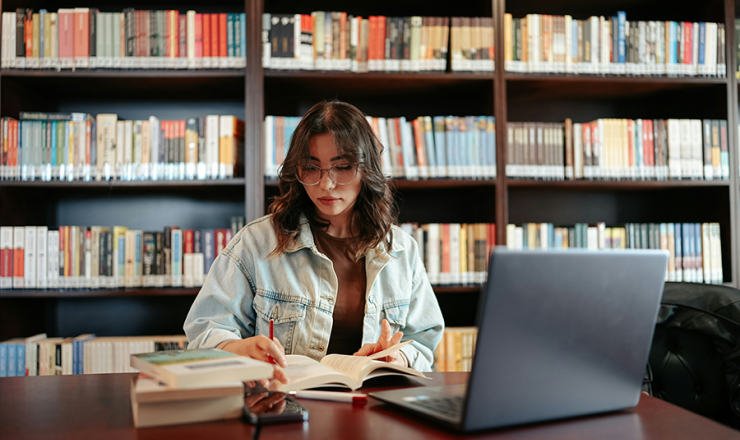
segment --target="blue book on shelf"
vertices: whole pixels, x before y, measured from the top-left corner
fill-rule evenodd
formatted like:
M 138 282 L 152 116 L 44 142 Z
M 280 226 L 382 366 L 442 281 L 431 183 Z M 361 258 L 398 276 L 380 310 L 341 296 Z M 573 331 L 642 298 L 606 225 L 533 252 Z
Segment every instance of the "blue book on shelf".
M 493 130 L 487 131 L 489 138 L 489 147 L 491 152 L 490 156 L 490 160 L 489 164 L 496 169 L 497 164 L 496 163 L 496 140 L 495 121 L 495 117 L 491 116 L 487 117 L 488 124 L 492 126 Z
M 16 357 L 17 353 L 16 344 L 2 344 L 6 346 L 7 358 L 7 377 L 13 377 L 17 376 L 16 372 L 16 368 L 17 364 Z
M 701 223 L 695 223 L 694 226 L 695 248 L 696 261 L 695 268 L 697 273 L 696 276 L 696 280 L 699 282 L 705 282 L 709 281 L 703 279 L 703 270 L 704 264 L 708 263 L 703 261 L 702 242 L 702 238 Z
M 58 165 L 57 162 L 57 129 L 58 121 L 51 121 L 51 165 L 54 166 Z
M 578 39 L 577 37 L 575 38 L 571 38 L 572 44 L 571 50 L 571 54 L 578 54 Z M 570 21 L 572 22 L 572 31 L 571 29 L 572 34 L 570 35 L 577 36 L 578 34 L 578 21 L 574 19 L 574 20 Z
M 672 21 L 669 24 L 669 38 L 668 45 L 670 49 L 669 60 L 669 64 L 676 64 L 677 61 L 676 44 L 677 31 L 676 26 L 677 26 L 676 22 Z
M 234 16 L 237 14 L 232 13 L 228 13 L 227 16 L 227 57 L 234 57 L 234 34 L 235 36 L 234 27 L 235 29 Z
M 7 353 L 8 347 L 6 344 L 0 343 L 0 377 L 8 377 L 8 355 Z
M 469 176 L 473 174 L 472 170 L 474 170 L 481 164 L 479 156 L 480 147 L 479 142 L 480 138 L 476 123 L 477 118 L 470 116 L 465 118 L 468 143 L 466 162 L 469 171 L 465 174 Z
M 693 257 L 693 239 L 692 241 L 693 226 L 685 222 L 682 226 L 683 248 L 683 259 L 684 277 L 684 281 L 694 281 L 691 276 L 692 273 L 691 270 L 692 269 L 691 264 Z
M 213 262 L 215 258 L 215 235 L 213 229 L 205 229 L 201 231 L 201 241 L 202 239 L 201 248 L 203 250 L 204 258 L 204 274 L 207 275 Z
M 626 61 L 626 38 L 625 34 L 626 18 L 626 13 L 623 11 L 617 11 L 618 31 L 618 62 L 624 64 Z M 577 38 L 573 38 L 575 46 L 577 43 Z M 574 25 L 576 24 L 576 20 L 573 20 Z M 576 47 L 576 51 L 572 53 L 577 53 L 577 46 Z M 577 35 L 577 32 L 573 34 L 573 35 Z
M 246 57 L 246 14 L 244 13 L 239 14 L 240 24 L 240 33 L 239 37 L 240 43 L 240 57 Z
M 84 374 L 84 343 L 92 340 L 96 338 L 96 335 L 92 334 L 88 334 L 79 336 L 72 341 L 73 347 L 73 374 Z
M 456 168 L 455 151 L 457 147 L 456 136 L 455 138 L 456 125 L 454 121 L 454 117 L 446 117 L 446 128 L 445 132 L 446 136 L 446 149 L 447 155 L 448 177 L 455 177 L 456 173 Z
M 683 255 L 682 246 L 682 232 L 681 223 L 675 224 L 674 240 L 675 244 L 674 247 L 676 262 L 676 281 L 683 281 L 683 263 L 682 259 Z
M 699 22 L 699 31 L 698 54 L 698 65 L 705 65 L 705 53 L 706 31 L 706 22 Z
M 424 131 L 424 140 L 426 151 L 427 161 L 427 165 L 429 168 L 429 170 L 435 170 L 437 165 L 435 148 L 434 141 L 434 134 L 431 128 L 432 124 L 426 125 L 427 118 L 422 118 L 420 125 Z
M 16 369 L 16 376 L 26 376 L 26 348 L 25 343 L 22 344 L 17 344 L 16 346 L 17 350 L 16 359 L 17 364 Z

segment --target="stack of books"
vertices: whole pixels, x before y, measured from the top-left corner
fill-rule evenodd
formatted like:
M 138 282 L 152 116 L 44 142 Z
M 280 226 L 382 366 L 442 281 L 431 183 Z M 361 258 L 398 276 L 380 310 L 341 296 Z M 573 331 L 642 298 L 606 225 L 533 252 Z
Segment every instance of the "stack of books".
M 244 403 L 244 381 L 250 381 L 271 378 L 273 374 L 273 365 L 264 362 L 216 349 L 200 349 L 196 350 L 177 350 L 155 353 L 130 355 L 130 366 L 143 373 L 131 380 L 131 401 L 135 427 L 146 427 L 229 419 L 241 416 Z
M 477 72 L 494 72 L 494 58 L 493 18 L 489 17 L 426 17 L 419 16 L 403 17 L 370 16 L 365 18 L 348 15 L 344 12 L 331 12 L 317 11 L 310 14 L 264 14 L 262 31 L 263 45 L 263 68 L 278 70 L 318 70 L 363 72 L 445 72 L 448 65 L 448 39 L 450 44 L 450 65 L 452 71 Z
M 507 72 L 647 76 L 726 77 L 726 36 L 724 24 L 703 22 L 649 21 L 628 21 L 625 12 L 620 11 L 613 17 L 593 16 L 583 20 L 573 19 L 571 15 L 560 16 L 529 14 L 522 18 L 513 18 L 511 14 L 504 14 L 504 48 L 505 68 Z
M 476 179 L 496 179 L 496 163 L 495 118 L 490 116 L 468 116 L 464 117 L 446 116 L 422 116 L 415 119 L 397 118 L 377 118 L 368 116 L 367 119 L 383 148 L 381 159 L 384 174 L 390 177 L 415 180 L 437 178 Z M 266 116 L 265 121 L 265 178 L 276 178 L 289 148 L 289 141 L 295 128 L 300 121 L 299 117 Z
M 202 14 L 192 10 L 182 13 L 176 10 L 135 10 L 129 7 L 121 12 L 101 12 L 95 8 L 80 8 L 60 9 L 56 12 L 19 8 L 14 12 L 2 12 L 2 54 L 0 64 L 3 69 L 220 69 L 246 67 L 246 15 L 242 13 L 220 13 Z
M 0 121 L 2 128 L 2 147 L 0 151 L 0 179 L 29 181 L 74 180 L 161 180 L 224 179 L 242 175 L 243 166 L 244 122 L 231 115 L 211 115 L 183 120 L 161 120 L 153 115 L 147 120 L 122 120 L 115 114 L 99 114 L 95 117 L 85 113 L 20 112 L 20 121 L 4 116 Z
M 628 223 L 621 227 L 606 227 L 605 223 L 589 224 L 578 224 L 567 227 L 556 227 L 550 223 L 527 223 L 520 226 L 511 224 L 507 225 L 507 247 L 511 249 L 557 249 L 580 248 L 592 250 L 625 249 L 660 249 L 668 251 L 670 257 L 665 280 L 716 284 L 723 283 L 722 249 L 719 223 L 678 223 L 642 224 Z
M 244 216 L 232 217 L 232 229 L 183 230 L 178 227 L 166 227 L 163 232 L 132 230 L 123 226 L 106 227 L 100 226 L 60 226 L 59 230 L 49 230 L 46 226 L 0 227 L 0 289 L 50 289 L 168 287 L 201 287 L 215 259 L 239 230 L 244 226 Z
M 507 157 L 506 172 L 508 177 L 551 180 L 593 179 L 614 180 L 729 180 L 728 132 L 726 120 L 700 119 L 600 119 L 584 123 L 574 123 L 567 118 L 564 123 L 510 122 L 507 126 Z

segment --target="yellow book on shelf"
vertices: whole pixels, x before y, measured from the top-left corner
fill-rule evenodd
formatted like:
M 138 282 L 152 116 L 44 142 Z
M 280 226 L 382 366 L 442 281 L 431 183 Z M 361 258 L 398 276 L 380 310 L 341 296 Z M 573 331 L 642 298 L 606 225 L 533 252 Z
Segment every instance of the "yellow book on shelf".
M 39 51 L 40 47 L 39 38 L 40 19 L 38 13 L 34 13 L 32 16 L 33 27 L 33 31 L 32 44 L 33 44 L 32 55 L 33 58 L 39 58 Z

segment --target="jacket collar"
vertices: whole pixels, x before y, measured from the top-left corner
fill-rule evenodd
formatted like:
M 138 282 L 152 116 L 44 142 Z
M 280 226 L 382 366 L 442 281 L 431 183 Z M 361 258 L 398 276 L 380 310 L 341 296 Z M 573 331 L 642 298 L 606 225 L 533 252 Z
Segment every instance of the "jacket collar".
M 298 237 L 286 247 L 286 253 L 293 252 L 306 248 L 315 248 L 315 244 L 310 225 L 306 216 L 302 213 L 300 217 L 299 224 L 300 232 Z M 394 239 L 392 244 L 391 253 L 400 251 L 404 249 L 403 245 L 401 245 L 397 239 Z M 378 245 L 375 253 L 370 253 L 374 255 L 386 253 L 385 242 Z

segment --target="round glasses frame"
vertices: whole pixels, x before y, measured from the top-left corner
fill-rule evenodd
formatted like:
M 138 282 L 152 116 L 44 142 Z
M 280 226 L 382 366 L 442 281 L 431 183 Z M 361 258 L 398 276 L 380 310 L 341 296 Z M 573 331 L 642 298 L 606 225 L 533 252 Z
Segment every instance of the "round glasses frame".
M 348 185 L 354 182 L 359 174 L 359 164 L 337 164 L 327 168 L 322 168 L 315 166 L 310 167 L 309 171 L 319 171 L 320 173 L 318 180 L 314 183 L 308 183 L 303 181 L 300 176 L 301 172 L 303 169 L 299 167 L 299 171 L 296 176 L 298 181 L 305 186 L 314 186 L 319 184 L 323 178 L 323 173 L 326 171 L 328 174 L 331 181 L 336 185 Z M 334 170 L 339 167 L 346 167 L 351 166 L 354 172 L 354 176 L 350 181 L 343 183 L 337 182 L 334 176 Z

